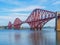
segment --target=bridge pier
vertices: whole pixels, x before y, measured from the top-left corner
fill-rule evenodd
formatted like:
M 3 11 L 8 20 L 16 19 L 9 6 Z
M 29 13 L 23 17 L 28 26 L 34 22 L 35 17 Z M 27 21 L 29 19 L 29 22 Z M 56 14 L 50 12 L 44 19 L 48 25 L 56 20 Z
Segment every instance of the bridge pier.
M 9 20 L 8 27 L 8 29 L 12 29 L 12 24 Z
M 16 26 L 15 24 L 14 29 L 20 30 L 18 29 L 20 29 L 20 25 L 18 25 Z
M 40 30 L 42 29 L 37 27 L 36 28 L 32 28 L 30 29 L 37 31 L 35 30 Z
M 35 32 L 37 29 L 38 28 L 34 28 Z

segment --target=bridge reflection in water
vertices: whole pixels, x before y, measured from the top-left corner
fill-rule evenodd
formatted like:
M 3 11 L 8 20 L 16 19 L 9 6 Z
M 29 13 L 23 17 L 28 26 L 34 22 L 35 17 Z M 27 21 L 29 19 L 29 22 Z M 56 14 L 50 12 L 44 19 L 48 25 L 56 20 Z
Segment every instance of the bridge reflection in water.
M 43 30 L 41 31 L 37 31 L 25 30 L 7 30 L 3 31 L 5 30 L 1 31 L 0 29 L 0 45 L 56 45 L 56 35 L 55 31 L 50 31 L 52 30 L 49 31 L 44 30 L 46 31 Z

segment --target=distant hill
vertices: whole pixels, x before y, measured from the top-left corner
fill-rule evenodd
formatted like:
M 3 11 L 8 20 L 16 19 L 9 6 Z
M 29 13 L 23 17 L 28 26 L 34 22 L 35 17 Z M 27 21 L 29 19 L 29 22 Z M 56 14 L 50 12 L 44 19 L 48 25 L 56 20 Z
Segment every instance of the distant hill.
M 45 26 L 47 27 L 42 27 L 45 28 L 56 28 L 51 26 Z

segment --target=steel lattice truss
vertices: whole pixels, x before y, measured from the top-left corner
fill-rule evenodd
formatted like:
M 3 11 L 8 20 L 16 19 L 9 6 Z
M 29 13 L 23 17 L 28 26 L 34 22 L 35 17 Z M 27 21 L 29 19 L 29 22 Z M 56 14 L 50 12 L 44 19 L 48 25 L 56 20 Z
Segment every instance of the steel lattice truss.
M 8 29 L 11 29 L 12 28 L 12 24 L 9 20 L 8 27 Z
M 33 10 L 33 11 L 27 19 L 26 21 L 30 26 L 32 29 L 40 29 L 41 30 L 44 25 L 50 20 L 54 18 L 55 18 L 56 14 L 56 12 L 53 12 L 41 9 L 37 9 Z
M 32 11 L 32 12 L 25 22 L 23 22 L 21 20 L 15 21 L 14 25 L 17 25 L 17 27 L 15 26 L 15 28 L 17 28 L 22 25 L 21 24 L 23 24 L 23 23 L 28 23 L 32 29 L 38 29 L 41 30 L 43 26 L 49 21 L 52 19 L 56 17 L 56 12 L 51 12 L 51 11 L 43 10 L 43 9 L 36 9 Z M 18 25 L 20 25 L 18 26 Z M 19 22 L 19 23 L 18 23 Z

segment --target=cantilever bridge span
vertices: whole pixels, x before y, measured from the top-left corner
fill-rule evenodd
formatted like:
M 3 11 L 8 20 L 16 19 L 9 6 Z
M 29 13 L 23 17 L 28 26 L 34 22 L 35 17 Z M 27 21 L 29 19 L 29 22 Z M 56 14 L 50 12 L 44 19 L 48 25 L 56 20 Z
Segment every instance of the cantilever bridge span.
M 56 17 L 56 12 L 49 11 L 41 9 L 37 9 L 33 10 L 29 17 L 28 17 L 26 21 L 22 22 L 20 19 L 16 18 L 16 21 L 15 19 L 14 24 L 12 24 L 9 22 L 8 27 L 9 28 L 13 27 L 10 25 L 14 25 L 12 26 L 16 29 L 20 29 L 21 24 L 26 23 L 28 23 L 30 26 L 30 28 L 35 30 L 38 29 L 36 30 L 40 29 L 41 31 L 42 28 L 47 22 Z

